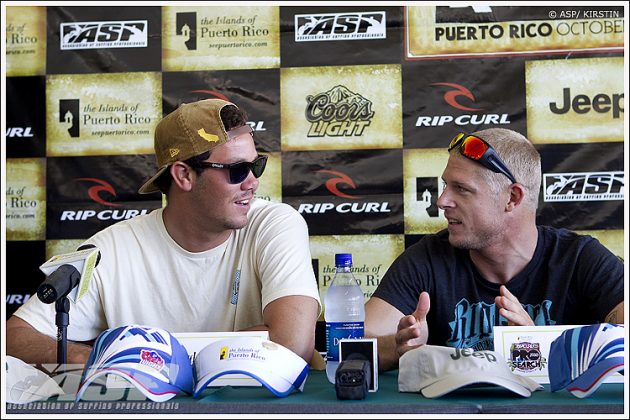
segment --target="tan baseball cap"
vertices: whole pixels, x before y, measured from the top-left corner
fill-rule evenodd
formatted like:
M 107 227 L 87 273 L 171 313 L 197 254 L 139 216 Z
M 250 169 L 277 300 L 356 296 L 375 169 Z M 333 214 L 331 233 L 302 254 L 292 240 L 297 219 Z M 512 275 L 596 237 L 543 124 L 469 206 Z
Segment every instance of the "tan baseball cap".
M 237 106 L 230 102 L 219 99 L 208 99 L 180 105 L 177 109 L 169 114 L 160 121 L 156 127 L 154 138 L 154 146 L 158 167 L 158 172 L 140 187 L 139 194 L 157 193 L 159 189 L 154 183 L 167 169 L 170 165 L 177 161 L 182 161 L 206 152 L 245 132 L 251 133 L 251 129 L 248 125 L 226 132 L 220 116 L 221 109 L 228 105 Z

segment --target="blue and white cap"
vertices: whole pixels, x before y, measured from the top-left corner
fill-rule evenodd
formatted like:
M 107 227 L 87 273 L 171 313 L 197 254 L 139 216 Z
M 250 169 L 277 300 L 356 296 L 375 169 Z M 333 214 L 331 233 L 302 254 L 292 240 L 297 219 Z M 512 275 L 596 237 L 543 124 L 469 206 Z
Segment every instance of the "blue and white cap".
M 276 397 L 284 397 L 288 395 L 294 390 L 302 391 L 308 374 L 309 367 L 305 360 L 287 348 L 274 342 L 254 337 L 236 337 L 216 341 L 203 348 L 196 356 L 194 362 L 194 370 L 196 382 L 193 396 L 197 397 L 206 387 L 211 385 L 216 379 L 229 374 L 244 374 L 258 381 L 272 392 Z
M 119 376 L 130 382 L 148 398 L 157 402 L 167 401 L 182 391 L 192 394 L 193 387 L 192 363 L 184 346 L 166 330 L 140 325 L 132 325 L 105 330 L 98 336 L 84 370 L 76 397 L 76 401 L 80 400 L 88 387 L 94 380 L 104 375 L 110 374 Z
M 578 327 L 566 330 L 551 343 L 548 366 L 551 392 L 566 389 L 579 398 L 587 397 L 596 390 L 607 377 L 617 372 L 623 373 L 624 367 L 624 325 L 605 323 Z

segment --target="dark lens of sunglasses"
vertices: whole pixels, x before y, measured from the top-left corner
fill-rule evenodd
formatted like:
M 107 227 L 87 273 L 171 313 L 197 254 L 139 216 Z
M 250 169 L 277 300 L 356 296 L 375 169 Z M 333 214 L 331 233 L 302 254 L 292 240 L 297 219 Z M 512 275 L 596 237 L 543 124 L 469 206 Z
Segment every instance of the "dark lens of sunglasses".
M 263 156 L 256 159 L 252 162 L 243 162 L 230 167 L 229 173 L 230 177 L 230 183 L 235 184 L 241 183 L 246 179 L 249 174 L 250 169 L 256 178 L 258 178 L 261 176 L 265 168 L 266 162 L 266 157 Z
M 255 177 L 258 178 L 263 174 L 266 165 L 266 161 L 267 161 L 266 157 L 260 157 L 254 161 L 251 169 Z
M 230 183 L 235 184 L 241 183 L 246 179 L 249 174 L 250 168 L 250 162 L 244 162 L 230 167 L 229 172 L 230 179 Z
M 488 149 L 488 146 L 481 140 L 472 136 L 468 136 L 464 142 L 462 151 L 465 156 L 475 160 L 479 160 Z

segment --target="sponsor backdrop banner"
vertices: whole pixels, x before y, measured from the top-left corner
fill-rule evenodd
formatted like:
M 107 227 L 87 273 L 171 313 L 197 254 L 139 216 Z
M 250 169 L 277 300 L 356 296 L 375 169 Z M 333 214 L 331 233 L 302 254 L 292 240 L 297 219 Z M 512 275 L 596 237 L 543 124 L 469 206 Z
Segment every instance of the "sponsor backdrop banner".
M 624 255 L 625 146 L 624 115 L 624 7 L 616 6 L 363 6 L 357 4 L 341 6 L 201 6 L 2 6 L 6 17 L 5 40 L 6 97 L 4 138 L 6 185 L 6 316 L 31 297 L 44 277 L 37 267 L 53 255 L 73 251 L 85 238 L 106 227 L 164 206 L 161 194 L 138 195 L 138 187 L 156 171 L 152 137 L 158 120 L 181 104 L 207 98 L 224 98 L 246 109 L 258 150 L 270 156 L 256 197 L 292 205 L 305 219 L 309 228 L 314 269 L 322 298 L 332 280 L 335 253 L 352 252 L 356 275 L 368 300 L 397 255 L 423 237 L 447 226 L 437 200 L 443 188 L 441 176 L 448 158 L 446 147 L 455 134 L 502 126 L 528 135 L 542 155 L 543 180 L 537 222 L 592 235 L 622 259 Z

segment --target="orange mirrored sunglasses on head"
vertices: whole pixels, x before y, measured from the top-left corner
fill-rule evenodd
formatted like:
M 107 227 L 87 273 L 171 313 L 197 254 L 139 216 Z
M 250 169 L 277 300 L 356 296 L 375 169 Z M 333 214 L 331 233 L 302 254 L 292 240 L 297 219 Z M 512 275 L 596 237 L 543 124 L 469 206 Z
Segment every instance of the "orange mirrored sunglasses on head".
M 508 177 L 512 183 L 516 183 L 516 179 L 496 152 L 486 141 L 476 136 L 463 133 L 458 133 L 451 142 L 448 149 L 449 153 L 454 148 L 459 146 L 459 152 L 464 156 L 479 163 L 496 173 L 501 173 Z

